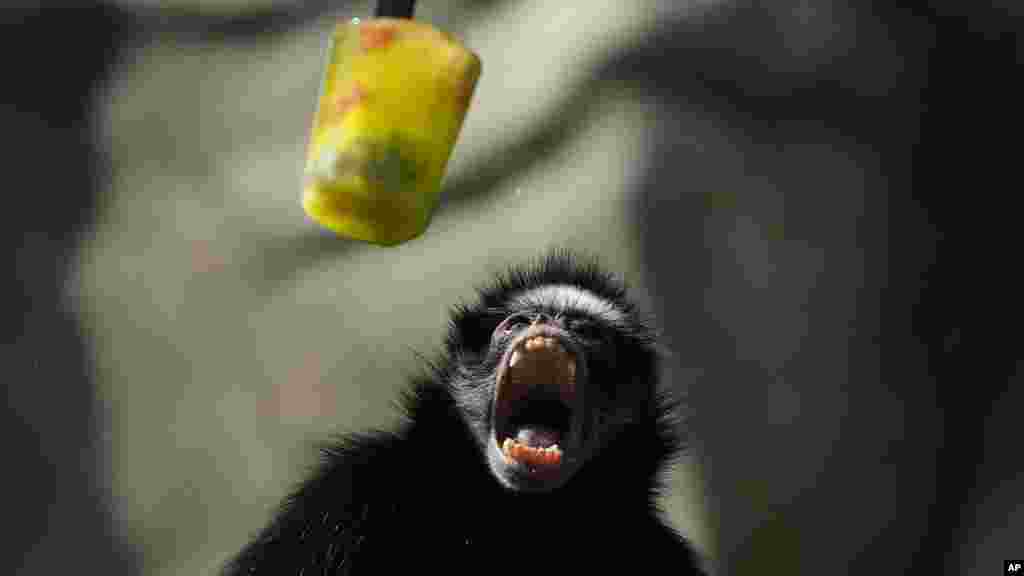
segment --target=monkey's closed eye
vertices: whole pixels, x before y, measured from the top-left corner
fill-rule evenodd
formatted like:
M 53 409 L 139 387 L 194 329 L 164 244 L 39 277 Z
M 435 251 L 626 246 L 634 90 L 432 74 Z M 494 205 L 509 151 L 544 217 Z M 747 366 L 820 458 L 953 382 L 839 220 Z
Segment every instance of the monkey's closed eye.
M 530 320 L 526 315 L 520 314 L 513 314 L 500 323 L 494 331 L 494 337 L 499 337 L 507 335 L 518 329 L 529 326 Z

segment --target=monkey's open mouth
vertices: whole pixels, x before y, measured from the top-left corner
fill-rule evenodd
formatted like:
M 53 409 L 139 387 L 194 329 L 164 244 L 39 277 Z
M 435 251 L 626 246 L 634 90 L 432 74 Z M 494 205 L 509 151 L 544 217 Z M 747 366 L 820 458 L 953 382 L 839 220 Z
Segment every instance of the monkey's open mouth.
M 499 372 L 494 414 L 495 418 L 495 439 L 507 463 L 533 475 L 542 476 L 556 471 L 561 465 L 573 421 L 573 408 L 576 404 L 576 355 L 569 351 L 551 334 L 530 334 L 513 344 Z

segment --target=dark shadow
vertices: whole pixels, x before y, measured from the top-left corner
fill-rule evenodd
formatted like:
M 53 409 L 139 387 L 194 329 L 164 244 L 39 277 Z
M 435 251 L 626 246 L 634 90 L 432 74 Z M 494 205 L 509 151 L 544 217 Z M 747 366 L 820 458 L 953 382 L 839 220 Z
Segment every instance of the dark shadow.
M 1009 404 L 1021 396 L 1018 338 L 1006 336 L 1022 315 L 1014 262 L 1019 261 L 1018 212 L 1006 209 L 1005 182 L 1019 182 L 1012 135 L 1021 124 L 1020 89 L 1013 89 L 1022 58 L 1021 20 L 992 4 L 942 2 L 906 10 L 888 2 L 810 3 L 843 11 L 833 53 L 788 54 L 778 22 L 782 7 L 743 2 L 702 17 L 674 23 L 624 56 L 611 73 L 640 81 L 657 100 L 658 123 L 636 205 L 648 275 L 668 333 L 687 367 L 702 372 L 689 395 L 694 406 L 693 430 L 714 470 L 708 482 L 720 515 L 719 554 L 730 573 L 909 573 L 960 574 L 996 570 L 1018 550 L 1024 467 L 1015 452 Z M 732 246 L 709 245 L 709 213 L 693 183 L 686 134 L 696 110 L 727 130 L 747 169 L 753 166 L 778 179 L 785 201 L 786 237 L 811 241 L 825 253 L 825 266 L 806 304 L 810 331 L 793 360 L 775 374 L 737 356 L 737 332 L 758 327 L 747 318 L 726 329 L 706 307 L 709 294 L 722 294 L 735 307 L 739 296 L 755 294 L 743 277 L 721 280 Z M 849 161 L 864 185 L 852 233 L 837 234 L 830 208 L 844 201 L 841 178 L 810 162 L 783 174 L 765 166 L 769 148 L 793 143 L 818 145 Z M 777 426 L 757 418 L 767 411 L 758 401 L 789 388 L 796 390 L 804 410 Z M 856 310 L 850 323 L 826 323 L 851 285 L 856 286 Z M 834 425 L 839 432 L 830 445 L 817 440 Z M 825 182 L 825 186 L 801 194 L 800 182 Z M 723 170 L 713 184 L 736 182 Z M 829 372 L 843 357 L 844 373 Z

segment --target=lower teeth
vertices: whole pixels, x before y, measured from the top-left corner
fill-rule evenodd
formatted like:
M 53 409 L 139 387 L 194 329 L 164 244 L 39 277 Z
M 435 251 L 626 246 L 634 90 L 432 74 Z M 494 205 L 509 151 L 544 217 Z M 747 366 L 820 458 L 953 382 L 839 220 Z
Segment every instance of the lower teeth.
M 514 461 L 526 463 L 535 466 L 551 466 L 560 464 L 562 456 L 562 450 L 556 445 L 545 448 L 538 448 L 526 445 L 510 438 L 506 438 L 502 446 L 502 451 L 507 461 L 510 463 Z

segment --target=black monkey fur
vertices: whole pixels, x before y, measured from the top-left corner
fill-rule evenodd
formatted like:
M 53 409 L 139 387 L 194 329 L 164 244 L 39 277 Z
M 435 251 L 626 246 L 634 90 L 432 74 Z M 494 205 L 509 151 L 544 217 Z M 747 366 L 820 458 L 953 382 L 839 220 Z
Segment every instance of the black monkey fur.
M 655 503 L 664 466 L 680 447 L 673 430 L 675 403 L 657 389 L 657 361 L 653 332 L 626 298 L 624 286 L 594 265 L 565 252 L 552 252 L 530 267 L 514 268 L 480 291 L 478 302 L 454 309 L 443 356 L 403 397 L 404 423 L 398 430 L 351 435 L 325 450 L 318 470 L 289 497 L 268 526 L 223 569 L 224 576 L 426 573 L 599 574 L 655 569 L 681 575 L 701 573 L 699 559 L 687 542 L 663 521 Z M 569 421 L 580 423 L 579 434 L 564 431 L 565 462 L 550 480 L 534 478 L 537 469 L 509 464 L 493 441 L 502 420 L 494 410 L 497 366 L 509 358 L 501 353 L 523 343 L 513 338 L 544 323 L 579 360 L 581 399 Z M 564 287 L 523 301 L 520 296 L 547 285 Z M 581 296 L 580 289 L 597 298 L 565 298 L 566 294 Z

